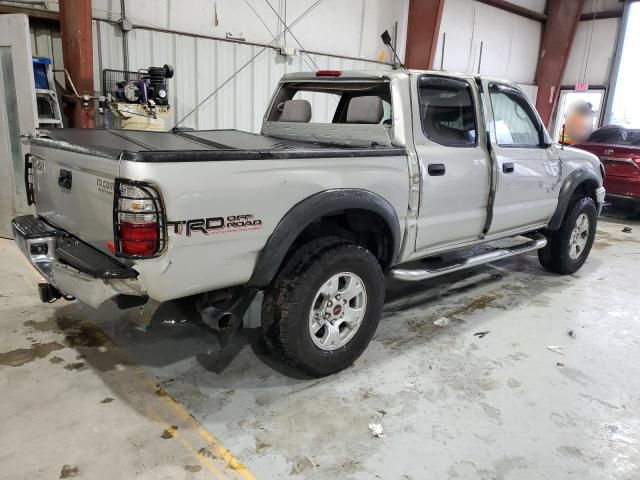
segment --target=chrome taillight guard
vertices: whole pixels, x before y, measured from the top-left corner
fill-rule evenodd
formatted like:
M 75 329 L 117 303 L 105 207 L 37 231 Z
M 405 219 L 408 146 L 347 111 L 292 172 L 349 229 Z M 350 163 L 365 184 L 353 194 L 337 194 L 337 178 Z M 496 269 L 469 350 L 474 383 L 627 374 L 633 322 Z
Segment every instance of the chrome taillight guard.
M 114 182 L 113 223 L 113 227 L 115 254 L 118 257 L 130 259 L 145 259 L 158 257 L 164 253 L 167 247 L 167 229 L 165 209 L 163 199 L 159 189 L 148 182 L 137 181 L 120 178 L 116 178 Z M 154 215 L 156 222 L 156 229 L 158 237 L 157 244 L 152 254 L 146 255 L 135 255 L 122 252 L 122 242 L 118 235 L 119 230 L 121 226 L 120 214 L 147 215 Z M 154 206 L 153 210 L 145 210 L 144 212 L 120 209 L 120 199 L 131 200 L 152 200 Z M 147 198 L 141 198 L 121 195 L 121 185 L 127 185 L 136 187 L 146 194 Z M 144 242 L 147 240 L 132 240 L 130 239 L 126 242 Z M 146 226 L 141 225 L 141 228 Z
M 29 206 L 35 204 L 34 182 L 33 173 L 33 155 L 29 153 L 25 154 L 24 173 L 24 177 L 27 203 Z

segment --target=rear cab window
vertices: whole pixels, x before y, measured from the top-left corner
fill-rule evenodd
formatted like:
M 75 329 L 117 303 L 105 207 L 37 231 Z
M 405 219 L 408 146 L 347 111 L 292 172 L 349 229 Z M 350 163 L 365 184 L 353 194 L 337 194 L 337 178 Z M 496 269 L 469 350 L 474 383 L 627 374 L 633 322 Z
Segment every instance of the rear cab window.
M 267 116 L 267 120 L 271 122 L 285 122 L 319 124 L 377 124 L 391 126 L 393 114 L 390 85 L 388 81 L 366 82 L 333 80 L 325 82 L 315 81 L 288 82 L 282 85 L 273 102 L 272 107 Z

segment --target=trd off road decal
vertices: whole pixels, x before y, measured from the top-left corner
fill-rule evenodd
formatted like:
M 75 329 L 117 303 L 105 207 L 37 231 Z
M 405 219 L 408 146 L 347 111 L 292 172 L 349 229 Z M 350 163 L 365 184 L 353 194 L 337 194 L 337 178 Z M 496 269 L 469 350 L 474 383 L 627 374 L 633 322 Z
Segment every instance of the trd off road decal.
M 259 219 L 255 219 L 253 214 L 247 214 L 243 215 L 232 215 L 225 217 L 214 217 L 202 218 L 178 221 L 168 221 L 167 224 L 172 229 L 174 234 L 190 236 L 194 233 L 201 233 L 205 235 L 235 231 L 247 231 L 256 230 L 262 228 L 262 221 Z

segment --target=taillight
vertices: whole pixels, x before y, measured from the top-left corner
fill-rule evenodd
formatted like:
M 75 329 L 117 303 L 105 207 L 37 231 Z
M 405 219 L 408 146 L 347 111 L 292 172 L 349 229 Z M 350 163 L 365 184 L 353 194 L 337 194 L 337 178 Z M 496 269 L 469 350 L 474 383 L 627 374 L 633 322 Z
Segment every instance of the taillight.
M 154 257 L 162 253 L 166 244 L 166 225 L 162 200 L 159 191 L 148 183 L 131 181 L 123 179 L 116 179 L 114 186 L 114 248 L 116 256 L 128 258 L 149 258 Z

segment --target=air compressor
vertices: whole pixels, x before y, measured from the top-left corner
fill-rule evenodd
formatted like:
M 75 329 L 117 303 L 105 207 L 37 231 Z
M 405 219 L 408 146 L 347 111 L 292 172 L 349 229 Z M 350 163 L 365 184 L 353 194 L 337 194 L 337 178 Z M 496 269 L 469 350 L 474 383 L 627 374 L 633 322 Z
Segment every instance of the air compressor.
M 166 64 L 162 67 L 152 67 L 138 72 L 140 78 L 119 81 L 110 102 L 105 97 L 105 103 L 114 114 L 119 118 L 120 128 L 133 130 L 166 131 L 166 120 L 170 114 L 170 110 L 167 80 L 173 77 L 174 71 L 172 66 Z

